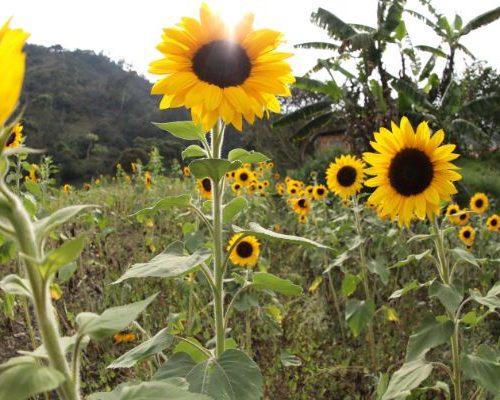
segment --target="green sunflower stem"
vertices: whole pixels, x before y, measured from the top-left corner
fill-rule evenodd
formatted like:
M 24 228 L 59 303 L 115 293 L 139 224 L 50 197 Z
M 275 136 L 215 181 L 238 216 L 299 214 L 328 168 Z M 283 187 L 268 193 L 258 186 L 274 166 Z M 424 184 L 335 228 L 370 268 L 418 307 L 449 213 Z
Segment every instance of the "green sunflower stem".
M 452 365 L 453 369 L 452 373 L 453 377 L 454 396 L 454 400 L 462 400 L 461 375 L 460 350 L 459 316 L 449 312 L 447 313 L 454 324 L 454 330 L 450 342 L 452 353 Z M 442 282 L 447 285 L 452 285 L 448 261 L 446 254 L 444 235 L 444 231 L 440 227 L 436 217 L 432 221 L 436 236 L 434 240 L 438 261 L 438 269 Z
M 222 218 L 223 204 L 224 178 L 219 182 L 213 182 L 213 195 L 212 216 L 213 228 L 214 250 L 214 278 L 215 282 L 214 295 L 214 312 L 216 343 L 216 355 L 219 356 L 224 352 L 225 342 L 224 298 L 224 293 L 223 280 L 224 276 L 223 241 L 223 223 Z M 224 125 L 220 119 L 212 132 L 211 144 L 212 150 L 212 157 L 215 159 L 221 159 L 222 146 L 224 133 Z
M 32 296 L 35 315 L 41 335 L 43 343 L 48 355 L 50 365 L 61 373 L 66 378 L 59 390 L 65 400 L 80 400 L 76 382 L 72 378 L 69 365 L 67 361 L 62 347 L 58 324 L 51 301 L 49 283 L 41 275 L 36 261 L 42 258 L 41 251 L 38 246 L 32 222 L 20 199 L 13 194 L 6 186 L 4 182 L 0 182 L 0 190 L 5 197 L 9 205 L 10 213 L 9 218 L 14 228 L 16 235 L 20 252 L 26 256 L 24 262 L 26 272 L 32 291 Z
M 359 251 L 362 279 L 366 301 L 374 303 L 374 299 L 371 292 L 368 281 L 369 275 L 368 267 L 365 252 L 364 244 L 359 245 Z M 373 318 L 368 325 L 368 333 L 367 337 L 370 350 L 371 362 L 373 372 L 378 370 L 377 354 L 375 336 L 373 326 Z M 355 220 L 356 232 L 361 239 L 363 236 L 360 212 L 359 209 L 359 204 L 357 196 L 353 196 L 354 208 L 353 206 Z

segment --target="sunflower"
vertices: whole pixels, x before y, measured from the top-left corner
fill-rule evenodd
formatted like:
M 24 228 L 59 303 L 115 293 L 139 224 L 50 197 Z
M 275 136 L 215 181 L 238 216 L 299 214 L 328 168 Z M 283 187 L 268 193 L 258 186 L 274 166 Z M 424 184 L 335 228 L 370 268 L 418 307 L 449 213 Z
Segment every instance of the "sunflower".
M 457 224 L 458 222 L 458 217 L 455 215 L 458 214 L 460 211 L 460 207 L 456 204 L 449 204 L 446 210 L 446 215 L 448 218 L 450 222 Z
M 304 224 L 307 223 L 307 215 L 305 214 L 301 214 L 298 216 L 298 220 L 300 224 Z
M 282 43 L 282 33 L 267 29 L 253 30 L 253 14 L 247 14 L 231 33 L 228 28 L 221 19 L 204 2 L 200 9 L 200 22 L 192 18 L 184 17 L 177 27 L 164 29 L 161 42 L 156 48 L 166 57 L 151 63 L 149 72 L 158 75 L 167 75 L 154 84 L 151 94 L 163 95 L 160 105 L 161 109 L 184 106 L 191 110 L 192 119 L 207 131 L 211 129 L 220 116 L 226 124 L 233 124 L 238 130 L 242 131 L 242 116 L 249 124 L 253 124 L 256 116 L 261 118 L 270 111 L 280 113 L 280 104 L 275 95 L 290 96 L 288 85 L 295 81 L 290 66 L 285 60 L 293 54 L 273 51 Z
M 20 29 L 9 29 L 10 18 L 0 29 L 0 69 L 1 73 L 0 82 L 0 126 L 3 126 L 16 107 L 18 102 L 24 77 L 25 67 L 25 55 L 22 50 L 25 43 L 29 35 Z
M 309 213 L 311 209 L 311 205 L 309 200 L 305 197 L 301 197 L 299 198 L 291 199 L 290 201 L 292 205 L 293 210 L 298 214 L 301 215 L 306 215 Z
M 345 199 L 357 193 L 361 190 L 364 179 L 364 164 L 361 160 L 354 156 L 349 155 L 345 156 L 343 155 L 336 158 L 334 163 L 332 162 L 327 169 L 326 174 L 328 189 L 343 199 Z
M 234 182 L 231 186 L 233 192 L 238 193 L 239 193 L 242 188 L 242 185 L 238 182 Z
M 201 196 L 207 199 L 211 199 L 212 197 L 212 183 L 210 179 L 211 178 L 206 177 L 205 178 L 198 180 L 197 183 L 198 190 L 200 191 Z
M 89 183 L 85 183 L 83 184 L 83 188 L 85 191 L 89 191 L 91 189 L 91 185 Z
M 492 232 L 497 231 L 497 232 L 500 231 L 500 216 L 496 214 L 494 214 L 488 218 L 486 222 L 487 229 Z
M 9 137 L 5 145 L 6 148 L 15 148 L 21 145 L 23 141 L 23 136 L 22 134 L 23 126 L 17 122 L 12 129 L 11 135 Z
M 248 186 L 255 178 L 254 174 L 249 168 L 243 167 L 236 170 L 234 178 L 236 182 L 238 182 L 243 186 Z
M 460 156 L 453 152 L 456 146 L 452 144 L 441 145 L 444 139 L 444 133 L 442 129 L 432 135 L 426 122 L 419 123 L 415 133 L 408 119 L 403 116 L 399 127 L 392 122 L 392 132 L 384 128 L 374 134 L 375 138 L 370 144 L 378 153 L 364 152 L 364 160 L 372 166 L 365 172 L 375 176 L 367 180 L 365 185 L 376 188 L 368 200 L 382 205 L 383 211 L 393 219 L 397 218 L 399 225 L 408 225 L 414 216 L 423 220 L 426 216 L 430 218 L 439 213 L 439 205 L 441 201 L 449 201 L 452 194 L 458 193 L 452 181 L 461 180 L 461 175 L 455 171 L 457 167 L 450 162 Z
M 232 263 L 239 266 L 248 268 L 252 268 L 256 263 L 258 259 L 260 252 L 260 246 L 259 242 L 256 237 L 252 236 L 245 236 L 241 239 L 242 233 L 238 234 L 235 234 L 230 240 L 227 247 L 227 251 L 231 251 L 229 258 Z
M 28 172 L 28 176 L 25 176 L 25 180 L 28 181 L 35 183 L 37 183 L 39 180 L 39 173 L 38 166 L 35 164 L 31 164 L 29 169 Z
M 374 203 L 369 201 L 365 201 L 364 206 L 365 204 L 365 208 L 372 209 L 376 209 L 377 207 L 378 206 Z
M 136 340 L 136 336 L 134 333 L 127 331 L 123 331 L 116 333 L 113 337 L 115 344 L 126 343 L 132 342 Z
M 284 194 L 285 190 L 285 188 L 283 184 L 281 183 L 276 183 L 275 187 L 278 195 L 281 196 Z
M 320 184 L 322 185 L 317 185 L 314 187 L 314 191 L 313 196 L 315 200 L 322 200 L 326 198 L 328 194 L 327 188 L 324 185 Z
M 133 162 L 131 164 L 131 170 L 133 174 L 137 173 L 138 169 L 138 167 L 137 163 Z
M 66 193 L 70 193 L 72 189 L 71 185 L 67 184 L 64 184 L 63 188 L 63 192 Z
M 150 190 L 151 188 L 152 183 L 152 179 L 151 175 L 149 171 L 146 171 L 144 174 L 144 183 L 146 190 Z
M 471 226 L 469 225 L 462 228 L 459 233 L 459 237 L 466 245 L 470 245 L 474 242 L 475 236 L 475 229 Z
M 308 185 L 307 187 L 306 185 L 305 192 L 308 196 L 312 198 L 314 195 L 314 189 L 315 189 L 313 185 Z
M 456 217 L 455 218 L 454 222 L 457 224 L 462 226 L 467 224 L 469 222 L 470 216 L 471 215 L 467 212 L 467 209 L 462 209 L 461 211 L 460 209 L 460 214 Z
M 183 169 L 183 176 L 186 177 L 186 178 L 191 176 L 191 174 L 189 166 L 184 166 Z
M 489 203 L 487 196 L 483 193 L 475 193 L 470 200 L 470 208 L 474 211 L 481 214 L 485 212 L 487 210 Z

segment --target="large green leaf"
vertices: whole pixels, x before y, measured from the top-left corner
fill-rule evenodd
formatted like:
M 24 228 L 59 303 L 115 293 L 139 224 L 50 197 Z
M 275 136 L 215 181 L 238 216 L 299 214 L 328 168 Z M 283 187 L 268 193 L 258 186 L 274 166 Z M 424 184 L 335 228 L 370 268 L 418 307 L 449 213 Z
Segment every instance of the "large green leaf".
M 167 332 L 167 327 L 161 330 L 153 337 L 130 350 L 111 363 L 107 368 L 129 368 L 133 366 L 138 362 L 142 361 L 158 353 L 171 346 L 173 340 L 173 336 Z
M 297 296 L 302 294 L 302 288 L 289 280 L 280 278 L 272 274 L 263 272 L 255 272 L 253 276 L 252 286 L 255 288 L 260 290 L 267 289 L 274 291 L 274 292 L 289 296 Z
M 194 176 L 198 179 L 202 179 L 207 177 L 211 178 L 214 182 L 218 182 L 224 177 L 226 173 L 234 170 L 240 167 L 242 163 L 238 160 L 232 162 L 227 160 L 219 159 L 197 159 L 190 163 L 189 167 L 192 174 Z
M 341 98 L 342 94 L 342 90 L 333 79 L 326 82 L 321 81 L 305 77 L 299 77 L 295 77 L 296 81 L 294 84 L 295 87 L 317 93 L 323 94 L 329 96 L 333 101 L 337 101 Z M 328 102 L 319 102 L 325 110 Z
M 466 35 L 472 31 L 479 28 L 483 26 L 491 23 L 500 18 L 500 7 L 496 7 L 498 8 L 493 9 L 482 14 L 474 18 L 466 24 L 463 28 L 460 33 L 461 36 Z
M 447 311 L 453 314 L 458 308 L 463 299 L 463 295 L 454 287 L 447 284 L 444 284 L 438 281 L 434 281 L 429 288 L 429 297 L 436 297 L 440 300 L 441 304 L 445 307 Z
M 0 399 L 11 400 L 25 400 L 39 393 L 46 392 L 56 389 L 65 379 L 63 374 L 51 367 L 45 366 L 38 363 L 35 358 L 27 356 L 13 358 L 6 362 L 0 365 Z
M 184 338 L 176 345 L 174 349 L 174 353 L 185 353 L 190 356 L 192 360 L 196 363 L 204 362 L 209 359 L 210 354 L 209 350 L 205 349 L 203 345 L 195 338 L 191 337 L 187 337 L 189 338 Z
M 155 381 L 135 383 L 127 383 L 119 386 L 111 392 L 102 392 L 94 393 L 88 396 L 87 400 L 173 400 L 213 400 L 212 398 L 201 394 L 189 392 L 184 385 L 181 385 L 182 381 L 172 380 L 167 381 Z
M 344 277 L 342 281 L 341 288 L 342 294 L 347 297 L 351 296 L 356 290 L 357 287 L 361 280 L 357 275 L 352 275 L 354 274 L 347 273 Z
M 375 304 L 371 301 L 363 301 L 355 299 L 349 299 L 346 304 L 346 320 L 351 331 L 356 338 L 359 334 L 365 330 L 371 322 L 373 316 L 375 311 Z
M 490 311 L 494 311 L 495 309 L 500 308 L 500 282 L 497 282 L 487 293 L 485 296 L 482 296 L 480 292 L 476 290 L 470 292 L 472 299 L 479 303 L 488 307 Z
M 184 159 L 194 157 L 207 157 L 208 155 L 206 151 L 201 147 L 198 145 L 191 145 L 184 149 L 181 154 L 183 160 Z
M 228 160 L 232 162 L 235 161 L 241 161 L 241 163 L 257 163 L 267 161 L 269 160 L 269 157 L 261 153 L 254 151 L 249 151 L 241 148 L 237 148 L 232 150 L 228 154 Z
M 225 351 L 219 358 L 211 358 L 203 362 L 196 364 L 187 353 L 176 353 L 164 364 L 160 367 L 153 379 L 160 380 L 176 377 L 183 377 L 188 381 L 190 391 L 205 394 L 216 400 L 261 400 L 263 396 L 263 389 L 262 376 L 258 366 L 243 351 L 231 349 Z
M 462 363 L 464 374 L 467 378 L 475 381 L 480 385 L 492 393 L 497 395 L 500 394 L 500 359 L 490 356 L 495 353 L 486 346 L 481 345 L 477 355 L 464 355 L 462 358 Z
M 129 324 L 135 320 L 138 316 L 156 297 L 157 293 L 141 301 L 121 306 L 109 308 L 99 315 L 94 313 L 87 312 L 81 313 L 75 318 L 78 325 L 78 335 L 83 336 L 87 335 L 96 340 L 100 340 L 126 328 Z
M 75 343 L 78 338 L 78 334 L 71 336 L 65 336 L 60 338 L 61 346 L 65 355 L 73 351 Z M 19 351 L 20 355 L 21 354 L 38 358 L 48 359 L 49 358 L 48 354 L 44 345 L 42 344 L 33 351 L 27 352 L 29 351 Z M 79 348 L 85 348 L 89 342 L 89 337 L 84 337 L 86 338 L 81 339 L 79 344 Z
M 248 229 L 244 229 L 234 226 L 233 227 L 234 231 L 246 235 L 251 235 L 256 237 L 260 239 L 271 240 L 278 240 L 310 247 L 329 249 L 329 247 L 308 239 L 301 237 L 291 235 L 287 235 L 275 232 L 262 227 L 258 223 L 251 222 Z
M 150 262 L 134 264 L 117 280 L 112 284 L 117 284 L 127 279 L 134 278 L 156 277 L 161 278 L 172 278 L 184 275 L 193 271 L 198 268 L 200 264 L 207 260 L 211 257 L 211 251 L 207 249 L 202 249 L 196 250 L 193 254 L 185 255 L 183 251 L 183 244 L 180 242 L 174 242 L 163 252 L 153 258 Z
M 50 215 L 40 220 L 35 222 L 35 230 L 36 234 L 39 239 L 44 238 L 47 234 L 58 226 L 61 225 L 69 220 L 85 209 L 91 207 L 96 207 L 93 205 L 77 205 L 63 208 L 56 211 Z
M 417 388 L 424 380 L 428 378 L 431 373 L 433 368 L 431 364 L 420 359 L 406 363 L 397 371 L 391 376 L 387 390 L 382 397 L 382 400 L 403 399 L 409 395 L 413 389 Z
M 139 217 L 146 216 L 150 215 L 155 212 L 177 206 L 182 207 L 189 207 L 191 203 L 191 197 L 188 193 L 176 196 L 169 196 L 162 199 L 157 202 L 151 207 L 144 208 L 131 215 L 133 217 Z
M 233 221 L 233 220 L 241 211 L 245 210 L 248 206 L 248 201 L 243 197 L 236 197 L 223 206 L 223 220 L 225 223 L 229 223 Z
M 174 136 L 186 140 L 204 140 L 205 136 L 205 133 L 201 125 L 197 125 L 190 121 L 175 121 L 177 122 L 159 123 L 152 123 L 156 126 L 161 129 L 170 133 Z
M 44 277 L 47 278 L 53 276 L 62 267 L 72 262 L 79 256 L 83 249 L 85 244 L 85 238 L 81 236 L 74 239 L 66 241 L 59 247 L 48 253 L 39 267 Z
M 411 335 L 407 347 L 406 362 L 413 361 L 423 357 L 427 352 L 429 350 L 442 344 L 447 343 L 453 332 L 454 328 L 453 322 L 449 320 L 443 321 L 439 321 L 432 315 L 426 315 L 415 333 Z
M 413 262 L 418 262 L 422 261 L 425 257 L 427 257 L 431 254 L 431 250 L 425 250 L 424 252 L 417 254 L 411 254 L 407 256 L 404 260 L 401 260 L 396 263 L 389 268 L 394 268 L 404 266 L 409 264 Z
M 460 113 L 466 114 L 472 116 L 487 116 L 500 110 L 500 95 L 492 95 L 490 96 L 485 96 L 477 98 L 462 105 L 460 109 Z

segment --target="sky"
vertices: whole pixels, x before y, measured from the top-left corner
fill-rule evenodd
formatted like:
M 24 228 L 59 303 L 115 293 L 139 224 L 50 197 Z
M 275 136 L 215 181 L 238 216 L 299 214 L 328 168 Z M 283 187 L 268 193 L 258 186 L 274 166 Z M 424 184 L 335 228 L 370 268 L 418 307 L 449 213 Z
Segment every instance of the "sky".
M 20 27 L 31 33 L 30 43 L 48 46 L 58 44 L 70 50 L 77 48 L 102 52 L 114 60 L 123 60 L 142 75 L 151 80 L 156 78 L 147 73 L 149 62 L 162 57 L 155 47 L 159 42 L 163 28 L 175 25 L 183 15 L 197 17 L 201 0 L 88 0 L 84 1 L 68 0 L 3 0 L 0 12 L 0 23 L 13 16 L 12 26 Z M 317 59 L 327 57 L 329 52 L 293 49 L 293 44 L 310 41 L 329 41 L 325 31 L 310 23 L 310 13 L 320 7 L 325 8 L 345 21 L 375 26 L 377 0 L 207 0 L 208 4 L 220 12 L 226 20 L 236 22 L 245 11 L 255 13 L 255 28 L 270 28 L 283 32 L 287 41 L 282 48 L 296 53 L 290 60 L 295 75 L 301 76 L 314 65 Z M 500 55 L 497 42 L 500 38 L 500 20 L 467 35 L 462 41 L 478 58 L 487 62 L 500 71 Z M 466 24 L 471 18 L 500 5 L 500 0 L 433 0 L 434 7 L 452 20 L 457 12 Z M 406 22 L 414 45 L 421 44 L 438 45 L 438 38 L 423 23 L 408 16 Z M 389 70 L 399 67 L 399 56 L 394 48 L 388 55 Z M 457 60 L 458 68 L 463 68 L 471 60 L 460 53 Z M 417 0 L 408 0 L 407 7 L 422 11 Z

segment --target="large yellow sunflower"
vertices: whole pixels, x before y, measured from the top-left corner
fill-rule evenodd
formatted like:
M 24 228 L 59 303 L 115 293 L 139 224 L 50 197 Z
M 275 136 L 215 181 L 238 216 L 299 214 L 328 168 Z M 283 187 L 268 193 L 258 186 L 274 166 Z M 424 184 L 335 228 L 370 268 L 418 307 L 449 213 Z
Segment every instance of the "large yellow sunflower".
M 364 160 L 372 166 L 365 171 L 374 177 L 367 180 L 365 185 L 376 188 L 368 200 L 381 205 L 383 213 L 388 215 L 393 219 L 397 218 L 399 225 L 408 225 L 414 216 L 423 220 L 426 216 L 430 218 L 439 213 L 439 206 L 441 201 L 449 201 L 452 194 L 458 193 L 453 182 L 461 179 L 461 175 L 455 171 L 457 167 L 450 162 L 460 156 L 452 152 L 456 146 L 452 144 L 441 145 L 444 139 L 444 133 L 442 129 L 432 135 L 426 122 L 419 123 L 415 133 L 407 117 L 402 117 L 399 127 L 392 122 L 392 132 L 384 128 L 374 134 L 376 139 L 370 144 L 378 153 L 364 152 Z
M 470 200 L 470 208 L 474 211 L 478 213 L 484 213 L 487 209 L 489 205 L 488 197 L 483 193 L 475 193 Z
M 336 158 L 334 163 L 331 163 L 326 171 L 326 175 L 327 185 L 330 191 L 343 199 L 345 199 L 356 194 L 361 190 L 364 179 L 364 164 L 361 160 L 354 156 L 348 155 L 343 155 Z
M 252 125 L 256 117 L 262 118 L 266 111 L 280 113 L 280 104 L 276 96 L 290 96 L 289 84 L 295 82 L 290 67 L 285 60 L 292 54 L 275 51 L 282 41 L 282 33 L 267 29 L 253 30 L 253 14 L 247 14 L 231 32 L 223 21 L 204 2 L 200 9 L 200 20 L 184 17 L 177 27 L 164 29 L 161 42 L 156 48 L 166 57 L 150 63 L 150 73 L 167 76 L 154 83 L 152 94 L 163 95 L 160 105 L 161 109 L 184 106 L 190 109 L 193 121 L 202 125 L 205 130 L 210 130 L 220 116 L 226 124 L 233 124 L 238 130 L 242 131 L 242 117 Z
M 18 102 L 24 77 L 25 67 L 25 55 L 22 50 L 25 43 L 29 35 L 20 29 L 9 29 L 10 18 L 0 29 L 0 123 L 2 127 L 14 110 Z
M 229 258 L 232 263 L 239 266 L 249 268 L 253 267 L 256 263 L 258 259 L 260 252 L 260 244 L 257 238 L 253 236 L 246 236 L 241 238 L 242 234 L 235 234 L 230 240 L 227 247 L 227 251 L 231 251 Z

